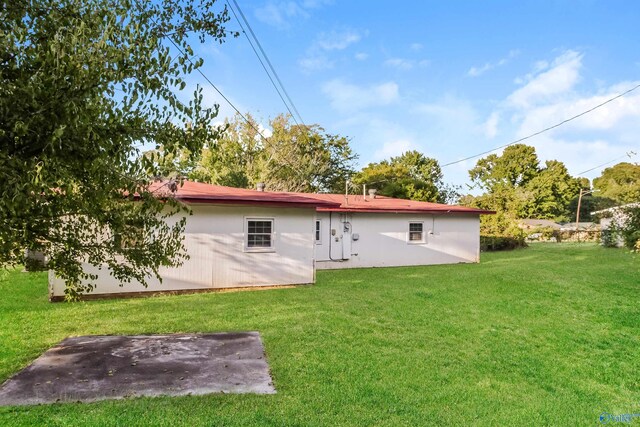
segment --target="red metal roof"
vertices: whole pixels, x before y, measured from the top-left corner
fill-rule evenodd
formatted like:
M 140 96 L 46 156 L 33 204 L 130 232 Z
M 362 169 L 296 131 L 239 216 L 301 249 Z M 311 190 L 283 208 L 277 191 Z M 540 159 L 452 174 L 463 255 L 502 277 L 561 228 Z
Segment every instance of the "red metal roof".
M 318 207 L 317 211 L 332 212 L 362 212 L 381 213 L 385 212 L 390 213 L 457 213 L 480 214 L 495 214 L 494 211 L 480 209 L 461 206 L 394 198 L 377 195 L 373 199 L 369 196 L 363 197 L 363 195 L 349 195 L 347 199 L 344 194 L 317 194 L 295 193 L 286 193 L 302 195 L 316 199 L 320 201 L 332 202 L 340 205 L 329 207 Z
M 479 214 L 492 214 L 496 212 L 485 210 L 460 206 L 393 198 L 377 195 L 374 199 L 369 196 L 365 198 L 361 195 L 349 195 L 347 200 L 344 194 L 328 194 L 261 191 L 229 187 L 189 181 L 184 181 L 182 185 L 178 184 L 177 192 L 172 193 L 169 188 L 170 181 L 159 181 L 151 184 L 150 190 L 160 195 L 174 197 L 181 201 L 193 203 L 265 205 L 287 207 L 314 207 L 321 212 L 359 212 L 382 213 L 438 213 L 445 214 L 456 213 Z
M 239 204 L 262 205 L 286 207 L 338 207 L 337 203 L 310 197 L 305 194 L 268 192 L 215 185 L 190 181 L 183 181 L 182 185 L 178 184 L 177 192 L 170 192 L 170 181 L 159 181 L 151 184 L 149 190 L 163 196 L 174 197 L 179 200 L 191 203 L 230 204 Z

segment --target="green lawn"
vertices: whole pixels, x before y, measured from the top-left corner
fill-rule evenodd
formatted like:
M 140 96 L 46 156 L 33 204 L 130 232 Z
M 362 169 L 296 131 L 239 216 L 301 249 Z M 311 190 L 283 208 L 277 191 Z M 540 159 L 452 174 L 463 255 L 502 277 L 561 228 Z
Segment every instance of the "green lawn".
M 0 425 L 279 425 L 598 425 L 600 413 L 640 413 L 640 258 L 622 250 L 602 248 L 586 244 L 536 245 L 520 251 L 483 254 L 481 264 L 318 272 L 316 286 L 252 292 L 203 294 L 67 304 L 47 302 L 46 274 L 0 273 L 0 381 L 4 380 L 65 337 L 89 334 L 138 334 L 256 330 L 261 332 L 278 394 L 274 395 L 219 395 L 171 398 L 142 398 L 86 404 L 61 404 L 32 407 L 0 408 Z M 630 424 L 640 425 L 640 417 Z

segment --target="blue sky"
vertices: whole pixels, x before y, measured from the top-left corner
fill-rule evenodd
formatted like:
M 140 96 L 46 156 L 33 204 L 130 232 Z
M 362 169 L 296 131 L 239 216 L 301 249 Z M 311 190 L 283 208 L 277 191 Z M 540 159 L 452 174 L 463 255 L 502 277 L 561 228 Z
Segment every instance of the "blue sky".
M 350 137 L 361 166 L 414 148 L 444 164 L 498 146 L 566 119 L 640 83 L 640 1 L 404 1 L 390 2 L 374 1 L 272 0 L 238 1 L 306 123 L 322 125 L 328 132 Z M 573 175 L 634 150 L 640 152 L 640 89 L 572 123 L 527 141 L 543 160 L 554 159 L 564 161 Z M 250 112 L 263 122 L 286 110 L 243 35 L 220 45 L 210 42 L 194 49 L 205 61 L 204 72 L 242 112 Z M 461 185 L 468 182 L 467 170 L 474 166 L 476 159 L 443 168 L 445 181 Z M 194 75 L 191 85 L 202 84 L 206 104 L 221 103 L 221 118 L 234 112 L 207 84 Z M 227 27 L 238 30 L 238 24 L 233 18 Z M 601 169 L 585 174 L 590 178 L 600 175 Z M 639 162 L 640 155 L 629 160 Z

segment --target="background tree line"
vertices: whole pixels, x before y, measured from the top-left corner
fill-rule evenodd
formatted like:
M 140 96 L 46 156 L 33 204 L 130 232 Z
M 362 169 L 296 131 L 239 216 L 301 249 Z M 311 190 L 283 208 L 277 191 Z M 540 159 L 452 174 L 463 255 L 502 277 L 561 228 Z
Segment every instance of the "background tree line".
M 460 199 L 462 204 L 496 211 L 496 215 L 482 217 L 482 234 L 506 236 L 520 235 L 517 219 L 549 219 L 559 222 L 575 221 L 581 189 L 583 194 L 580 205 L 580 217 L 582 221 L 592 221 L 591 212 L 622 204 L 640 200 L 640 166 L 629 163 L 620 163 L 603 171 L 600 177 L 593 179 L 593 187 L 587 178 L 571 176 L 563 163 L 556 160 L 547 160 L 542 166 L 533 147 L 523 144 L 516 144 L 506 148 L 501 155 L 492 154 L 477 161 L 476 165 L 468 172 L 474 187 L 484 192 L 477 196 L 467 195 Z
M 443 174 L 437 160 L 425 156 L 417 151 L 408 151 L 399 156 L 368 165 L 360 171 L 356 171 L 355 163 L 358 157 L 350 147 L 348 138 L 328 133 L 318 125 L 305 126 L 292 123 L 290 115 L 279 115 L 268 122 L 268 133 L 250 113 L 226 120 L 220 131 L 220 136 L 197 153 L 184 150 L 178 153 L 165 154 L 162 149 L 150 151 L 145 155 L 155 158 L 164 177 L 182 176 L 189 179 L 214 184 L 242 188 L 255 188 L 257 183 L 264 182 L 268 191 L 316 192 L 344 193 L 347 188 L 350 193 L 360 193 L 363 184 L 377 189 L 379 194 L 386 196 L 445 203 L 457 200 L 456 188 L 443 182 Z M 352 185 L 345 187 L 347 179 Z
M 344 193 L 347 179 L 351 184 L 346 190 L 353 194 L 361 193 L 363 185 L 377 190 L 379 194 L 391 197 L 442 203 L 455 203 L 496 211 L 496 215 L 482 217 L 482 233 L 492 235 L 519 235 L 518 219 L 534 218 L 567 222 L 575 218 L 580 190 L 584 193 L 581 201 L 580 218 L 589 222 L 591 212 L 640 199 L 640 166 L 628 163 L 621 163 L 607 169 L 591 184 L 587 178 L 571 176 L 563 162 L 555 160 L 540 162 L 534 147 L 523 144 L 509 146 L 500 154 L 491 154 L 479 160 L 469 172 L 471 183 L 469 190 L 479 190 L 482 194 L 461 196 L 461 187 L 446 184 L 438 161 L 414 150 L 369 164 L 357 171 L 355 164 L 358 156 L 351 150 L 349 138 L 327 133 L 320 125 L 305 126 L 292 123 L 289 115 L 279 115 L 269 121 L 266 129 L 250 114 L 227 119 L 219 131 L 219 137 L 196 154 L 185 150 L 177 154 L 163 155 L 162 150 L 148 153 L 160 161 L 159 167 L 165 176 L 180 176 L 208 183 L 243 188 L 255 188 L 258 182 L 265 183 L 268 191 L 321 192 Z

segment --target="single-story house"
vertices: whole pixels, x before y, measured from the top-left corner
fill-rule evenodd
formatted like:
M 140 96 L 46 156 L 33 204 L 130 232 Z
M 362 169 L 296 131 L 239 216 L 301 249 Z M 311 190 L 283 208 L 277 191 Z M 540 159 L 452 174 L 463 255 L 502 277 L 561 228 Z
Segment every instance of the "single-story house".
M 180 267 L 159 269 L 163 280 L 149 279 L 149 287 L 133 282 L 122 286 L 105 270 L 88 264 L 84 265 L 85 271 L 98 275 L 92 295 L 150 292 L 171 292 L 315 283 L 315 269 L 441 264 L 479 261 L 479 215 L 493 212 L 465 207 L 397 199 L 373 195 L 315 194 L 272 192 L 233 188 L 186 181 L 172 196 L 189 205 L 193 214 L 186 219 L 184 243 L 189 259 Z M 63 299 L 65 282 L 49 272 L 50 299 L 57 300 Z

